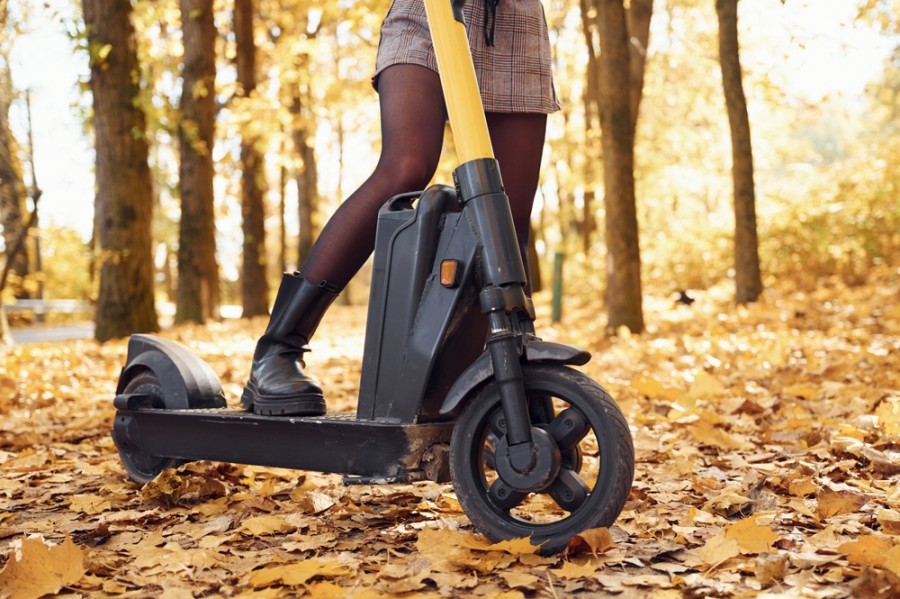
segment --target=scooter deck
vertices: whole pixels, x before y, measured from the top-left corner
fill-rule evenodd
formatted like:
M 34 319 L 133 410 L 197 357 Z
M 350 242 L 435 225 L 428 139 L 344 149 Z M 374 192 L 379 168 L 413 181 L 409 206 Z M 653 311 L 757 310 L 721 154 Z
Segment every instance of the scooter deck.
M 115 442 L 121 451 L 186 460 L 206 460 L 298 469 L 358 476 L 372 482 L 402 482 L 427 479 L 445 483 L 449 477 L 446 458 L 453 422 L 418 424 L 362 420 L 349 413 L 307 417 L 264 416 L 228 408 L 206 409 L 182 409 L 136 408 L 126 395 L 116 397 L 117 412 L 112 433 Z

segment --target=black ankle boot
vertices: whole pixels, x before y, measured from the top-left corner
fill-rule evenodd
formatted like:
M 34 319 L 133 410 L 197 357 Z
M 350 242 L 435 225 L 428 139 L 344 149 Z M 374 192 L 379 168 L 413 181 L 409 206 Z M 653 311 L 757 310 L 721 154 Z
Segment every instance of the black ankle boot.
M 303 353 L 309 350 L 308 343 L 328 308 L 337 296 L 336 292 L 325 283 L 316 285 L 296 275 L 284 274 L 266 331 L 257 344 L 254 354 L 250 377 L 241 397 L 241 402 L 245 410 L 264 415 L 320 415 L 325 413 L 326 407 L 322 391 L 317 381 L 304 373 Z

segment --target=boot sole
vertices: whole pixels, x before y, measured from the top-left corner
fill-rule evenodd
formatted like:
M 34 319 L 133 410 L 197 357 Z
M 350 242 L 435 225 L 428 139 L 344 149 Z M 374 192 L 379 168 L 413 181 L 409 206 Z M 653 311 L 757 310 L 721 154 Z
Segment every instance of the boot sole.
M 326 414 L 326 406 L 324 398 L 318 395 L 274 396 L 270 397 L 260 396 L 254 385 L 248 384 L 243 391 L 241 398 L 241 403 L 245 410 L 259 415 L 274 416 L 317 416 Z

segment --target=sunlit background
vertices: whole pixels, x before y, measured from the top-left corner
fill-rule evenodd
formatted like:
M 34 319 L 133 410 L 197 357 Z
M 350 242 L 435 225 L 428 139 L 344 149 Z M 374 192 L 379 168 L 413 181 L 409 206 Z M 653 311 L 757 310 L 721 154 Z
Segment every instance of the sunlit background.
M 741 56 L 753 135 L 759 213 L 763 216 L 782 209 L 790 190 L 807 190 L 810 165 L 851 150 L 840 146 L 871 126 L 866 88 L 884 76 L 886 63 L 899 41 L 858 16 L 863 5 L 874 18 L 896 19 L 896 7 L 874 0 L 746 0 L 739 4 Z M 713 1 L 655 0 L 644 96 L 636 142 L 639 216 L 654 231 L 653 215 L 659 202 L 690 218 L 690 208 L 704 212 L 714 226 L 726 228 L 730 218 L 728 164 L 719 158 L 727 154 L 727 127 L 721 98 L 702 89 L 720 89 L 715 44 L 716 25 Z M 81 5 L 70 0 L 11 0 L 11 18 L 20 20 L 21 30 L 12 48 L 11 67 L 15 89 L 30 92 L 36 174 L 43 193 L 40 203 L 41 225 L 71 228 L 85 241 L 91 237 L 93 193 L 93 154 L 91 137 L 85 124 L 90 105 L 87 58 L 72 39 Z M 370 86 L 367 94 L 358 93 L 353 111 L 340 103 L 320 105 L 316 147 L 319 164 L 319 191 L 331 209 L 367 176 L 378 155 L 377 96 Z M 557 64 L 556 82 L 561 98 L 570 106 L 579 102 L 583 79 L 577 72 L 585 58 L 576 1 L 544 0 Z M 552 114 L 539 205 L 560 211 L 559 198 L 570 198 L 578 208 L 586 186 L 565 149 L 579 112 L 574 108 L 571 115 Z M 226 281 L 238 278 L 240 214 L 233 174 L 220 174 L 217 190 L 220 265 Z M 336 73 L 345 83 L 364 84 L 371 73 L 373 55 L 339 57 Z M 234 117 L 224 110 L 219 116 L 217 160 L 238 148 Z M 174 145 L 157 151 L 158 170 L 171 180 L 178 173 Z M 277 166 L 287 158 L 274 146 L 267 157 L 271 182 L 269 206 L 276 206 Z M 19 97 L 10 114 L 14 134 L 24 140 L 27 129 L 23 100 Z M 286 225 L 289 235 L 296 235 L 296 190 L 286 187 Z M 563 242 L 563 231 L 541 236 L 539 249 L 546 254 Z M 159 192 L 164 206 L 177 219 L 177 200 L 166 190 Z M 229 86 L 235 77 L 228 64 L 220 62 L 218 80 Z M 663 122 L 671 130 L 673 120 L 682 122 L 687 133 L 660 132 Z M 372 15 L 366 35 L 374 39 L 381 15 Z M 699 85 L 702 105 L 681 91 Z M 166 93 L 177 98 L 179 81 L 170 77 Z M 338 46 L 354 24 L 348 23 L 335 36 Z M 228 30 L 228 22 L 219 22 L 220 33 Z M 705 129 L 707 117 L 718 129 Z M 695 77 L 707 70 L 702 84 Z

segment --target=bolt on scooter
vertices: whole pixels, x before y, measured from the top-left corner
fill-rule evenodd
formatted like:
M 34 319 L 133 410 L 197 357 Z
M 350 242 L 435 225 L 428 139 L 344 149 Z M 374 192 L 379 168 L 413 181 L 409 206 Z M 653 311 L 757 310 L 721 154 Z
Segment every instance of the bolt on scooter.
M 526 276 L 498 164 L 494 158 L 462 16 L 463 0 L 424 0 L 460 164 L 453 174 L 454 186 L 440 185 L 392 198 L 380 209 L 356 414 L 327 414 L 323 416 L 263 416 L 228 407 L 220 381 L 207 363 L 180 344 L 150 335 L 137 334 L 130 337 L 126 362 L 118 379 L 112 435 L 129 478 L 147 483 L 164 470 L 196 459 L 339 473 L 347 484 L 383 484 L 421 481 L 452 482 L 458 501 L 476 529 L 495 541 L 527 536 L 546 555 L 563 549 L 571 537 L 586 529 L 611 525 L 622 511 L 633 481 L 634 451 L 628 424 L 616 403 L 595 381 L 573 367 L 589 362 L 590 353 L 567 345 L 540 340 L 534 333 L 534 306 L 525 291 Z

